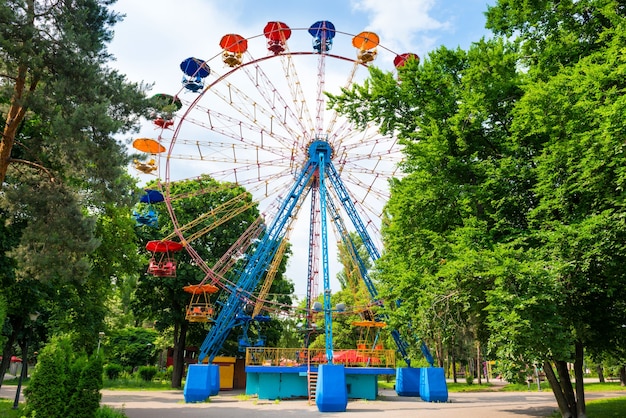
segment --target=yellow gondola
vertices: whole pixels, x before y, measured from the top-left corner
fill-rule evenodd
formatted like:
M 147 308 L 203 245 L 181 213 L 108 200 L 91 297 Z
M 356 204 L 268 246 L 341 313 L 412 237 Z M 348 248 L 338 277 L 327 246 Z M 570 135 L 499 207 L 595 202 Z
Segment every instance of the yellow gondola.
M 190 322 L 208 322 L 213 319 L 214 309 L 210 301 L 210 295 L 215 293 L 219 290 L 217 287 L 211 284 L 199 284 L 197 285 L 189 285 L 184 287 L 183 290 L 188 293 L 191 293 L 191 300 L 186 311 L 186 319 Z

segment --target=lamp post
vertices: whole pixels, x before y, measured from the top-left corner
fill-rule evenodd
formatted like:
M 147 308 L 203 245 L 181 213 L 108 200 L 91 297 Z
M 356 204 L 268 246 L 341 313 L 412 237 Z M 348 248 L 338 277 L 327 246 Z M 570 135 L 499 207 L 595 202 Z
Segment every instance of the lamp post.
M 21 390 L 23 380 L 27 373 L 28 363 L 28 338 L 27 325 L 24 328 L 25 333 L 24 338 L 24 343 L 22 357 L 22 366 L 19 379 L 13 406 L 13 409 L 18 409 Z M 29 313 L 29 318 L 32 323 L 36 322 L 39 315 L 39 311 L 34 313 Z
M 101 331 L 101 332 L 98 333 L 99 338 L 98 339 L 97 351 L 96 353 L 98 356 L 102 339 L 105 335 L 105 333 Z

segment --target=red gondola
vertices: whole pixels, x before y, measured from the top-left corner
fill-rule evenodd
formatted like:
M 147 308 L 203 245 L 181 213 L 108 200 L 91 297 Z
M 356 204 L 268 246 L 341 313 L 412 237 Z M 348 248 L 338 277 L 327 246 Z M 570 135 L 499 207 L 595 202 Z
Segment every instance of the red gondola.
M 220 46 L 223 50 L 222 56 L 224 63 L 230 67 L 234 67 L 240 65 L 242 61 L 242 54 L 247 51 L 248 45 L 247 40 L 240 35 L 236 34 L 227 34 L 222 37 L 220 41 Z
M 146 245 L 146 249 L 153 254 L 149 263 L 148 273 L 160 277 L 175 277 L 177 265 L 176 260 L 171 257 L 172 253 L 179 251 L 183 248 L 183 244 L 168 240 L 161 241 L 149 241 Z
M 418 55 L 414 53 L 402 53 L 404 54 L 400 54 L 395 57 L 393 62 L 395 67 L 398 68 L 404 66 L 409 59 L 414 59 L 418 61 L 420 59 Z
M 291 30 L 288 25 L 282 22 L 276 21 L 266 23 L 264 30 L 264 34 L 267 39 L 268 44 L 267 49 L 275 55 L 277 55 L 285 51 L 286 41 L 290 38 L 291 34 Z

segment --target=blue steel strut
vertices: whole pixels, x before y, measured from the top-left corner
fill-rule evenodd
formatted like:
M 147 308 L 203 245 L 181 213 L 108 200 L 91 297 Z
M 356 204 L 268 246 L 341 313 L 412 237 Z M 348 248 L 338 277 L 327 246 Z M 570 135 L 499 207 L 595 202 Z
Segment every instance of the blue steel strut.
M 277 215 L 245 265 L 238 281 L 231 289 L 228 297 L 202 345 L 199 352 L 200 364 L 207 355 L 211 363 L 218 353 L 231 330 L 236 324 L 236 314 L 242 310 L 243 306 L 250 297 L 270 263 L 285 233 L 287 223 L 303 192 L 306 188 L 316 168 L 316 164 L 310 160 L 302 170 L 279 209 Z
M 249 299 L 269 266 L 286 232 L 288 221 L 293 215 L 298 202 L 314 187 L 318 187 L 320 201 L 323 275 L 324 285 L 325 337 L 325 346 L 327 359 L 331 364 L 333 356 L 331 297 L 328 258 L 327 210 L 335 222 L 345 245 L 350 247 L 356 259 L 362 277 L 373 301 L 382 306 L 375 288 L 366 267 L 348 233 L 336 207 L 328 196 L 325 178 L 329 180 L 343 207 L 357 231 L 372 261 L 379 259 L 380 255 L 365 227 L 339 175 L 331 161 L 332 149 L 325 140 L 315 140 L 309 146 L 309 158 L 280 207 L 276 216 L 245 265 L 236 284 L 230 287 L 228 297 L 200 349 L 199 358 L 200 364 L 208 355 L 210 363 L 215 358 L 233 327 L 237 326 L 237 315 Z M 398 331 L 394 329 L 391 334 L 399 351 L 409 366 L 410 362 L 407 351 L 408 343 L 402 339 Z M 421 341 L 421 351 L 432 367 L 434 360 L 425 343 Z M 319 173 L 317 181 L 311 180 L 315 172 Z
M 349 234 L 345 225 L 335 205 L 329 199 L 329 205 L 331 216 L 338 230 L 344 246 L 350 249 L 349 253 L 353 254 L 363 280 L 370 295 L 371 300 L 376 304 L 382 307 L 383 303 L 378 297 L 378 293 L 366 267 L 365 263 L 359 254 L 356 246 Z M 392 330 L 391 334 L 398 350 L 409 367 L 411 361 L 407 351 L 409 345 L 401 336 L 398 330 Z M 364 243 L 368 242 L 372 245 L 366 245 L 366 248 L 374 248 L 372 240 L 365 228 L 358 228 L 364 224 L 353 221 L 358 233 Z M 427 346 L 423 340 L 420 342 L 420 350 L 432 368 L 434 364 L 434 359 Z M 343 184 L 337 174 L 336 178 L 330 177 L 335 191 L 339 187 L 343 187 Z M 374 262 L 378 257 L 375 256 L 379 253 L 376 250 L 374 257 L 370 251 L 370 257 Z M 347 204 L 352 204 L 351 199 L 341 200 Z M 356 210 L 347 210 L 344 205 L 347 213 L 356 213 Z M 382 319 L 387 321 L 388 315 L 383 315 Z

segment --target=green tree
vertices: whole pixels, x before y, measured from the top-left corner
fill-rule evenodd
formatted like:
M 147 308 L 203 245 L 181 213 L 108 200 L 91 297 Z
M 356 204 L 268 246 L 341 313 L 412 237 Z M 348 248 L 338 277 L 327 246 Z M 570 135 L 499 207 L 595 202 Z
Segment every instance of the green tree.
M 128 190 L 134 189 L 134 181 L 124 173 L 129 160 L 124 145 L 114 137 L 136 126 L 147 105 L 144 86 L 128 83 L 123 76 L 106 65 L 110 59 L 106 46 L 113 34 L 112 27 L 121 17 L 108 9 L 111 1 L 88 0 L 51 2 L 28 0 L 10 0 L 0 3 L 0 75 L 3 81 L 0 87 L 0 110 L 5 121 L 0 146 L 0 213 L 2 224 L 10 233 L 2 235 L 1 292 L 9 303 L 3 331 L 7 337 L 3 349 L 3 361 L 0 365 L 0 376 L 5 372 L 15 344 L 23 335 L 28 313 L 38 309 L 48 319 L 51 328 L 68 329 L 77 321 L 89 320 L 85 332 L 91 336 L 86 342 L 93 346 L 104 311 L 95 305 L 102 305 L 103 289 L 111 285 L 92 273 L 92 254 L 99 246 L 103 237 L 98 230 L 98 218 L 116 204 L 121 208 L 128 203 Z
M 401 307 L 391 312 L 392 321 L 417 327 L 420 334 L 451 339 L 457 331 L 455 323 L 465 322 L 481 345 L 488 339 L 493 351 L 512 373 L 537 364 L 545 369 L 563 416 L 585 416 L 582 362 L 585 349 L 597 356 L 606 351 L 623 353 L 625 331 L 621 325 L 625 314 L 623 282 L 624 230 L 623 181 L 624 105 L 624 7 L 612 0 L 515 2 L 503 0 L 488 10 L 488 24 L 498 35 L 515 36 L 513 45 L 497 39 L 476 42 L 467 52 L 438 49 L 419 65 L 414 61 L 399 69 L 399 82 L 391 75 L 373 69 L 367 82 L 331 99 L 337 108 L 359 123 L 376 120 L 387 133 L 397 131 L 407 154 L 406 177 L 393 183 L 384 231 L 385 253 L 378 265 L 385 298 L 404 298 Z M 574 391 L 566 365 L 573 361 L 577 385 Z
M 69 378 L 71 361 L 73 352 L 69 337 L 54 337 L 42 350 L 38 357 L 38 361 L 28 386 L 25 390 L 27 403 L 26 407 L 27 417 L 34 413 L 39 416 L 44 415 L 51 418 L 66 418 L 66 406 L 70 393 L 67 389 Z
M 153 352 L 152 348 L 155 344 L 158 332 L 153 329 L 138 327 L 129 327 L 111 331 L 111 335 L 107 336 L 107 341 L 102 346 L 104 356 L 109 362 L 118 364 L 132 369 L 152 363 L 153 359 Z
M 443 346 L 455 346 L 454 336 L 470 334 L 476 339 L 486 341 L 484 290 L 491 286 L 490 279 L 482 273 L 488 264 L 492 247 L 500 240 L 506 240 L 511 231 L 523 230 L 526 224 L 518 209 L 529 206 L 522 179 L 503 183 L 497 180 L 503 175 L 499 171 L 509 162 L 507 137 L 511 122 L 509 113 L 521 94 L 516 50 L 502 41 L 479 41 L 468 51 L 441 48 L 433 52 L 422 63 L 412 60 L 399 70 L 398 77 L 372 68 L 369 80 L 338 97 L 331 97 L 331 104 L 360 124 L 374 119 L 385 133 L 397 133 L 405 148 L 405 178 L 393 181 L 383 229 L 385 250 L 377 265 L 382 300 L 401 300 L 400 306 L 388 305 L 390 325 L 412 341 L 415 334 L 436 347 L 440 363 L 443 359 Z M 421 357 L 418 344 L 412 344 L 409 355 L 414 359 Z M 513 188 L 521 189 L 519 194 L 511 194 Z
M 204 324 L 189 324 L 186 318 L 186 308 L 189 303 L 190 295 L 182 290 L 187 285 L 200 283 L 204 278 L 205 273 L 192 262 L 189 254 L 184 250 L 173 255 L 178 262 L 176 277 L 160 277 L 146 274 L 139 279 L 132 306 L 137 318 L 154 320 L 157 331 L 173 327 L 174 337 L 174 370 L 172 376 L 172 387 L 181 387 L 184 368 L 184 350 L 187 345 L 187 334 L 190 327 L 203 329 L 197 334 L 205 334 Z M 177 182 L 170 184 L 170 194 L 175 195 L 186 195 L 186 199 L 178 199 L 172 203 L 179 223 L 186 225 L 208 213 L 209 208 L 220 207 L 224 202 L 239 201 L 239 205 L 244 207 L 252 203 L 252 196 L 241 187 L 220 183 L 204 175 L 201 179 Z M 192 243 L 194 249 L 208 266 L 213 266 L 231 246 L 258 217 L 258 211 L 254 204 L 219 227 L 198 235 Z M 138 235 L 145 240 L 161 239 L 174 229 L 170 220 L 161 215 L 159 230 L 138 226 Z M 216 220 L 209 216 L 204 223 L 195 226 L 198 231 Z
M 567 344 L 552 347 L 545 355 L 544 366 L 563 416 L 584 416 L 586 407 L 582 383 L 584 350 L 597 357 L 607 352 L 622 352 L 626 331 L 621 326 L 625 312 L 622 264 L 624 260 L 624 184 L 623 167 L 625 66 L 622 50 L 626 34 L 626 13 L 620 1 L 543 1 L 531 6 L 502 1 L 488 12 L 488 24 L 496 33 L 507 34 L 517 30 L 519 43 L 524 53 L 522 62 L 529 67 L 530 80 L 524 88 L 526 93 L 513 113 L 512 140 L 530 153 L 537 181 L 535 189 L 536 205 L 529 214 L 536 253 L 551 273 L 559 296 L 555 303 L 562 318 L 560 333 L 568 337 Z M 566 362 L 573 362 L 577 386 L 573 390 Z
M 67 407 L 67 418 L 83 418 L 94 417 L 100 406 L 103 368 L 102 363 L 102 357 L 95 355 L 82 365 L 75 391 L 72 394 Z

